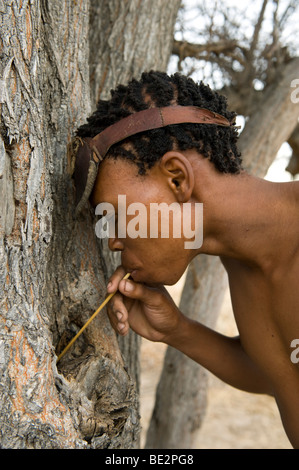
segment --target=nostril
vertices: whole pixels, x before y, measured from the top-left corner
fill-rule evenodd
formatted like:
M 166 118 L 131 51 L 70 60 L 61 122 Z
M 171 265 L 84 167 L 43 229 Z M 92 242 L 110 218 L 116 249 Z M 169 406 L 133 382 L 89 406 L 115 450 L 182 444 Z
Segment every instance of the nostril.
M 117 238 L 109 238 L 108 246 L 111 251 L 122 251 L 124 248 L 123 243 Z

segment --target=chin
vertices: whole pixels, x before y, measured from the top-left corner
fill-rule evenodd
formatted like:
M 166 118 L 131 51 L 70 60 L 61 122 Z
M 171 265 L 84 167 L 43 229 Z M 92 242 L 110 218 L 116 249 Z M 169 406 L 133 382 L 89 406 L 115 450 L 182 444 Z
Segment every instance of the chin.
M 146 282 L 143 279 L 142 273 L 139 270 L 135 269 L 137 270 L 132 270 L 131 275 L 130 273 L 130 277 L 134 280 L 132 281 L 139 282 Z
M 167 285 L 171 286 L 177 283 L 181 276 L 176 276 L 175 278 L 173 273 L 169 275 L 161 275 L 161 277 L 149 274 L 145 273 L 147 272 L 136 270 L 132 270 L 131 275 L 132 279 L 136 282 L 140 282 L 148 284 L 153 286 L 156 285 Z
M 159 284 L 156 279 L 153 279 L 153 277 L 144 272 L 142 272 L 138 270 L 133 270 L 131 273 L 131 279 L 132 277 L 133 281 L 143 283 L 152 285 L 157 284 Z
M 161 283 L 167 286 L 172 286 L 176 284 L 179 280 L 181 276 L 174 278 L 173 277 L 170 279 L 166 279 L 165 282 Z

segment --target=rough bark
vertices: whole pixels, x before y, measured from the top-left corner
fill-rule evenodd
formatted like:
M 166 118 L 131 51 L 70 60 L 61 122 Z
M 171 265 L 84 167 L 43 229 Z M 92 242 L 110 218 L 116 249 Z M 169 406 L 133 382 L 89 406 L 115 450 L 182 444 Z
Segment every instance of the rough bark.
M 56 367 L 56 355 L 86 321 L 104 298 L 107 273 L 111 268 L 110 258 L 99 255 L 102 249 L 95 237 L 93 213 L 88 209 L 74 220 L 74 191 L 65 149 L 75 130 L 91 111 L 89 75 L 89 25 L 89 1 L 49 0 L 11 1 L 0 2 L 1 23 L 1 87 L 0 192 L 1 196 L 0 245 L 1 310 L 0 317 L 0 446 L 4 448 L 124 448 L 138 446 L 139 437 L 138 394 L 138 352 L 129 348 L 130 354 L 122 354 L 105 312 L 100 314 Z M 126 72 L 126 61 L 132 52 L 132 34 L 144 52 L 138 63 L 140 68 L 163 68 L 166 58 L 147 56 L 147 39 L 155 29 L 148 19 L 142 18 L 139 1 L 99 1 L 99 9 L 93 20 L 102 20 L 100 41 L 109 38 L 109 50 L 116 52 L 110 66 L 92 78 L 93 94 L 107 93 L 108 88 L 140 71 L 132 60 Z M 178 2 L 174 2 L 171 15 L 164 18 L 166 1 L 160 1 L 158 29 L 165 32 L 162 45 L 171 40 Z M 122 15 L 114 36 L 102 30 L 114 25 L 102 19 L 103 12 L 111 12 L 111 21 L 116 22 L 125 5 L 126 15 L 125 29 L 121 28 Z M 101 41 L 97 50 L 104 50 L 106 46 Z M 119 57 L 129 46 L 130 54 Z M 144 0 L 148 13 L 150 2 Z
M 2 154 L 12 174 L 13 184 L 7 186 L 11 214 L 15 211 L 1 235 L 1 361 L 1 447 L 55 447 L 84 445 L 78 426 L 74 425 L 72 413 L 55 384 L 65 380 L 56 371 L 54 348 L 57 340 L 56 313 L 61 325 L 63 321 L 63 308 L 68 309 L 68 304 L 62 305 L 63 289 L 59 289 L 58 282 L 63 266 L 53 267 L 52 249 L 59 239 L 62 247 L 66 248 L 67 240 L 53 215 L 59 208 L 64 217 L 71 217 L 72 195 L 66 171 L 65 147 L 71 131 L 89 110 L 86 63 L 81 45 L 88 29 L 87 10 L 84 4 L 71 9 L 67 3 L 51 4 L 34 2 L 3 2 L 1 35 L 3 68 L 1 120 Z M 74 24 L 80 14 L 83 18 L 82 22 Z M 7 170 L 1 182 L 5 184 Z M 64 201 L 60 198 L 64 190 L 65 196 Z M 54 289 L 57 299 L 52 298 Z
M 129 0 L 122 1 L 117 0 L 103 1 L 91 0 L 90 52 L 91 94 L 92 104 L 100 98 L 105 99 L 111 88 L 120 83 L 125 83 L 133 77 L 139 77 L 142 72 L 155 68 L 161 70 L 166 70 L 173 44 L 173 36 L 170 34 L 173 30 L 181 0 L 173 0 L 169 2 L 162 0 Z
M 192 448 L 195 443 L 196 432 L 199 428 L 204 417 L 206 408 L 206 400 L 207 378 L 206 371 L 200 366 L 172 348 L 168 348 L 166 354 L 164 365 L 157 390 L 156 401 L 147 437 L 146 448 Z M 275 83 L 270 86 L 261 97 L 260 105 L 251 116 L 240 138 L 239 145 L 243 153 L 244 165 L 252 174 L 263 177 L 276 155 L 282 143 L 288 140 L 298 122 L 299 106 L 291 101 L 291 82 L 299 73 L 299 61 L 297 57 L 287 65 Z M 180 307 L 185 314 L 211 327 L 215 326 L 224 291 L 226 274 L 218 258 L 201 255 L 190 264 L 183 292 Z

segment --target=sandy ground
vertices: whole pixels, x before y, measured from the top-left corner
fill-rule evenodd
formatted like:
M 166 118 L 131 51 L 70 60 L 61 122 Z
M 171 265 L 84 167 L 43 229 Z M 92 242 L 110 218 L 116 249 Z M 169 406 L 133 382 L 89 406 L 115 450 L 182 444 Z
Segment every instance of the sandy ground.
M 208 406 L 204 423 L 199 431 L 194 447 L 198 449 L 292 449 L 283 429 L 275 401 L 270 397 L 251 394 L 237 390 L 219 380 L 211 374 L 208 393 Z M 141 423 L 142 427 L 141 446 L 144 446 L 147 427 L 151 416 L 155 398 L 155 392 L 161 371 L 165 350 L 165 345 L 142 340 L 141 355 Z M 224 334 L 231 335 L 236 334 L 236 330 L 228 290 L 217 322 L 216 329 Z M 178 302 L 182 283 L 172 289 L 172 296 Z

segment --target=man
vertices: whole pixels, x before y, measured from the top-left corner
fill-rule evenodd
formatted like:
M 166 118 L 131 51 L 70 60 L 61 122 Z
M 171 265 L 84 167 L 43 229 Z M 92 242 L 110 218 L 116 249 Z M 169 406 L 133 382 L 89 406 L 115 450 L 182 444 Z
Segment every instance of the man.
M 242 169 L 241 158 L 236 146 L 237 131 L 234 125 L 235 114 L 227 111 L 226 99 L 202 84 L 197 85 L 192 80 L 177 74 L 170 77 L 158 71 L 142 74 L 141 81 L 134 80 L 127 86 L 119 86 L 113 93 L 110 101 L 99 101 L 96 111 L 77 132 L 83 146 L 78 151 L 77 188 L 82 180 L 80 157 L 84 162 L 86 152 L 90 162 L 88 175 L 93 174 L 93 178 L 88 183 L 87 166 L 79 194 L 89 195 L 92 186 L 91 202 L 94 207 L 104 202 L 114 208 L 117 222 L 118 196 L 125 195 L 127 205 L 138 202 L 148 209 L 152 203 L 178 204 L 181 208 L 190 203 L 194 225 L 196 204 L 203 203 L 203 244 L 195 249 L 185 247 L 186 237 L 175 238 L 169 230 L 170 238 L 119 237 L 117 229 L 109 241 L 110 250 L 121 251 L 122 264 L 111 277 L 107 287 L 108 293 L 117 292 L 110 303 L 109 316 L 112 325 L 119 334 L 126 335 L 130 327 L 137 333 L 150 340 L 163 342 L 176 348 L 234 387 L 250 392 L 272 394 L 277 403 L 286 432 L 293 446 L 299 447 L 299 368 L 291 359 L 291 342 L 299 336 L 298 292 L 299 264 L 299 183 L 273 183 L 252 176 Z M 192 259 L 202 253 L 219 256 L 228 274 L 232 303 L 239 334 L 236 338 L 226 337 L 184 316 L 175 305 L 163 285 L 174 284 L 181 276 Z M 122 280 L 127 271 L 131 273 L 130 279 Z M 161 114 L 161 124 L 157 123 L 157 111 Z M 199 109 L 193 120 L 193 106 Z

